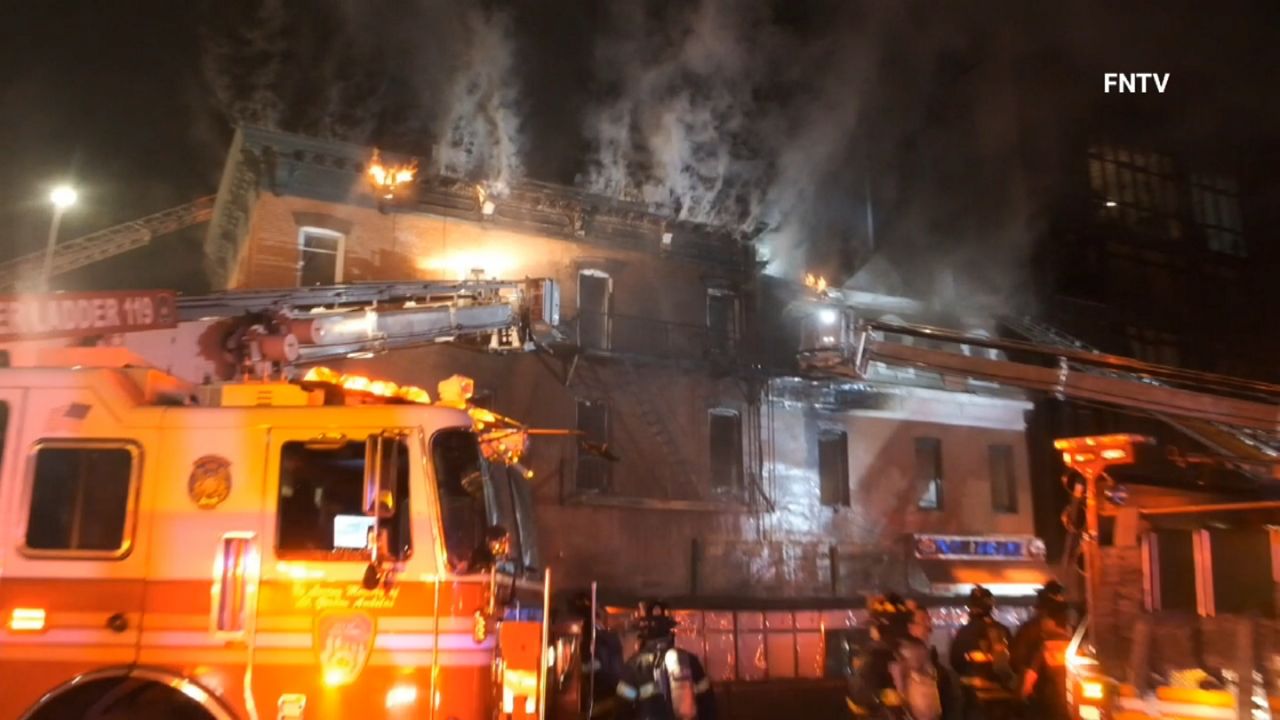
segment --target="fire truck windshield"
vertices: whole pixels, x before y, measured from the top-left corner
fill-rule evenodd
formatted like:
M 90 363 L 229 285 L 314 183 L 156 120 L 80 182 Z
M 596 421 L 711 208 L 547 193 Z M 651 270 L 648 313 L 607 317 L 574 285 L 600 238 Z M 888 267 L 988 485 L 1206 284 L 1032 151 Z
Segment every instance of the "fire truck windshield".
M 367 537 L 374 518 L 364 516 L 361 499 L 365 460 L 365 442 L 351 441 L 335 445 L 319 446 L 298 441 L 283 443 L 281 451 L 279 515 L 277 549 L 282 556 L 307 556 L 314 559 L 361 560 L 368 558 Z M 407 527 L 409 490 L 407 446 L 401 441 L 397 445 L 399 475 L 394 516 L 378 524 L 388 532 L 389 547 L 396 557 L 405 557 L 411 547 L 411 538 Z
M 485 469 L 476 435 L 468 430 L 456 429 L 438 432 L 432 439 L 432 455 L 440 499 L 447 558 L 451 570 L 458 572 L 479 571 L 483 565 L 484 535 L 487 524 L 485 493 Z

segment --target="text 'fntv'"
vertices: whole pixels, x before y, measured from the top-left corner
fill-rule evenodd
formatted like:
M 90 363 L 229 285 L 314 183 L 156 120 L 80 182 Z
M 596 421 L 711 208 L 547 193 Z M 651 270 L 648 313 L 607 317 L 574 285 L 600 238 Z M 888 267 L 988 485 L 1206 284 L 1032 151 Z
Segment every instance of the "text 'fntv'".
M 1171 75 L 1167 73 L 1160 74 L 1154 73 L 1104 73 L 1104 92 L 1109 93 L 1115 92 L 1122 93 L 1148 93 L 1148 80 L 1156 93 L 1164 93 Z

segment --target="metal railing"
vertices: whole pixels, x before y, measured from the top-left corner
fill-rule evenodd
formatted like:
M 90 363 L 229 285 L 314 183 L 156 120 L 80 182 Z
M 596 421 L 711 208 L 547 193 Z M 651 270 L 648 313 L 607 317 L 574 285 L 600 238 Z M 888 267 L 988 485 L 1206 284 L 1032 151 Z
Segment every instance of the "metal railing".
M 573 321 L 575 340 L 584 351 L 672 359 L 698 360 L 716 356 L 726 356 L 733 353 L 738 343 L 734 332 L 714 332 L 706 326 L 674 322 L 633 315 L 580 311 Z

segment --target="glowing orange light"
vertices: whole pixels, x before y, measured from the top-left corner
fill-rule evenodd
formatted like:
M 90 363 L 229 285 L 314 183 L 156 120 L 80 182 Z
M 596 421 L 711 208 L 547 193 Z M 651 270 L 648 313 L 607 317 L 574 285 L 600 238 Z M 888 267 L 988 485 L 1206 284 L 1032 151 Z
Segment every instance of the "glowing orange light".
M 1112 434 L 1072 438 L 1062 438 L 1054 440 L 1054 448 L 1062 452 L 1064 464 L 1071 465 L 1100 463 L 1107 464 L 1131 464 L 1135 462 L 1134 445 L 1154 442 L 1151 438 L 1129 434 Z
M 418 169 L 417 161 L 413 160 L 409 164 L 389 166 L 384 165 L 381 159 L 379 151 L 375 148 L 369 164 L 367 174 L 371 183 L 384 199 L 392 199 L 399 187 L 413 181 Z
M 828 287 L 827 281 L 823 277 L 812 274 L 806 274 L 805 279 L 805 286 L 814 290 L 818 293 L 825 293 Z
M 1119 448 L 1107 448 L 1102 450 L 1100 454 L 1103 459 L 1111 460 L 1128 459 L 1128 453 L 1125 449 Z
M 38 632 L 44 630 L 46 622 L 46 611 L 42 608 L 27 608 L 19 607 L 12 610 L 7 626 L 10 631 L 17 632 Z
M 309 383 L 313 382 L 317 383 L 336 384 L 340 383 L 341 375 L 335 371 L 326 367 L 313 367 L 307 371 L 303 378 L 303 382 Z
M 1105 695 L 1105 690 L 1103 684 L 1097 681 L 1089 681 L 1087 680 L 1081 683 L 1081 694 L 1084 699 L 1091 700 L 1102 700 Z
M 398 393 L 398 386 L 393 382 L 381 380 L 374 380 L 369 383 L 368 392 L 376 396 L 386 398 L 396 397 Z
M 425 390 L 416 386 L 401 386 L 396 396 L 408 402 L 424 404 L 429 404 L 431 400 L 429 393 Z
M 362 376 L 357 376 L 343 375 L 341 381 L 341 385 L 344 390 L 359 392 L 368 392 L 370 388 L 371 382 L 369 378 Z

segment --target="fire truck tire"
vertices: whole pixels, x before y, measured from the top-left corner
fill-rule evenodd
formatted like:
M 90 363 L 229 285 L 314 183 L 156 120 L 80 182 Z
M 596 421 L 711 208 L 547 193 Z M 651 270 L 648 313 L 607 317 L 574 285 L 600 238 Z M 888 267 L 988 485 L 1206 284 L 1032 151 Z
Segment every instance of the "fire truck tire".
M 166 720 L 213 720 L 214 716 L 199 704 L 179 691 L 156 682 L 129 678 L 110 678 L 91 682 L 56 695 L 39 708 L 26 716 L 23 720 Z

